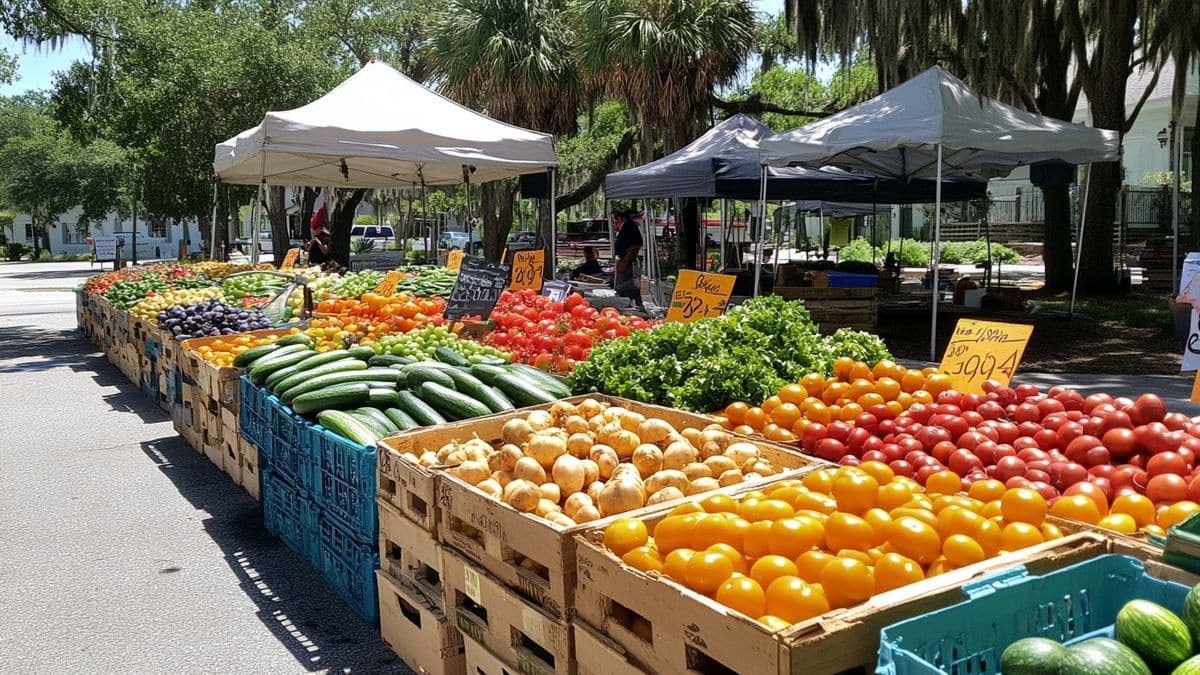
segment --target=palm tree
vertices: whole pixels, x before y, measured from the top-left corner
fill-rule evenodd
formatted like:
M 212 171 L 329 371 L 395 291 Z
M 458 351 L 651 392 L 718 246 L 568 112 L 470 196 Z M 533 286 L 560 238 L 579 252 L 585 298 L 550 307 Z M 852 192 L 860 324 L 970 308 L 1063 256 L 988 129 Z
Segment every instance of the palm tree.
M 481 108 L 490 116 L 512 124 L 554 134 L 567 134 L 576 130 L 582 90 L 572 48 L 571 33 L 565 19 L 566 7 L 558 0 L 452 0 L 437 17 L 433 33 L 431 56 L 435 73 L 450 96 L 466 104 Z M 513 201 L 516 188 L 512 181 L 484 185 L 481 203 L 484 215 L 484 250 L 487 257 L 498 258 L 512 225 Z M 552 237 L 551 218 L 545 218 L 543 237 Z

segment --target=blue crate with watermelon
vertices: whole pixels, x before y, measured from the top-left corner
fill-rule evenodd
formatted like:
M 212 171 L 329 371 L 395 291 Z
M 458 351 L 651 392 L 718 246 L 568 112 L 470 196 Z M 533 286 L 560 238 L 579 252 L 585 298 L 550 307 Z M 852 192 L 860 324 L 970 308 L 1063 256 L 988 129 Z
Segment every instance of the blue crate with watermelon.
M 1193 582 L 1194 575 L 1158 563 L 1150 570 L 1137 558 L 1121 555 L 1104 555 L 1049 573 L 1032 576 L 1024 566 L 1008 570 L 963 585 L 964 602 L 886 627 L 881 633 L 877 675 L 920 675 L 940 673 L 982 675 L 1018 673 L 1066 675 L 1092 673 L 1200 675 L 1200 592 L 1179 581 Z

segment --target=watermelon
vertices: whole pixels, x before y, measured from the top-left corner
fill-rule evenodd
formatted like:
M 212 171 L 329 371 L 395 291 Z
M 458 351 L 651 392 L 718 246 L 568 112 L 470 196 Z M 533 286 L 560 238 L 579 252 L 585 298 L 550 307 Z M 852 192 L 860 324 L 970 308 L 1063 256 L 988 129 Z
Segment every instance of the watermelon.
M 1002 654 L 1000 662 L 1000 672 L 1006 675 L 1058 675 L 1067 662 L 1069 655 L 1068 649 L 1058 642 L 1045 638 L 1032 637 L 1019 640 L 1009 645 Z
M 1200 655 L 1196 655 L 1188 659 L 1183 662 L 1172 671 L 1171 675 L 1200 675 Z
M 1136 652 L 1118 641 L 1107 638 L 1092 638 L 1069 648 L 1069 658 L 1062 672 L 1071 675 L 1151 675 L 1151 670 Z
M 1189 591 L 1184 602 L 1182 619 L 1188 627 L 1196 643 L 1200 645 L 1200 585 L 1197 585 Z
M 1118 613 L 1115 624 L 1115 638 L 1132 649 L 1154 670 L 1169 671 L 1193 654 L 1193 639 L 1187 625 L 1174 613 L 1158 604 L 1144 600 L 1132 600 L 1124 605 Z

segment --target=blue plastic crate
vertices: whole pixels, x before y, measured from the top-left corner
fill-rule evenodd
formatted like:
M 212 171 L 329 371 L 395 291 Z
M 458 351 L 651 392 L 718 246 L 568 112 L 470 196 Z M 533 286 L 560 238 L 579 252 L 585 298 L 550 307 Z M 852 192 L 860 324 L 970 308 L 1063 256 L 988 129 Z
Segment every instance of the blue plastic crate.
M 268 410 L 267 423 L 269 427 L 269 432 L 264 442 L 267 447 L 267 453 L 273 470 L 302 489 L 311 491 L 313 487 L 311 448 L 313 444 L 311 437 L 316 433 L 315 428 L 309 421 L 298 415 L 272 395 L 267 397 Z
M 378 513 L 375 501 L 376 483 L 376 448 L 360 445 L 317 425 L 309 435 L 311 442 L 310 453 L 313 463 L 313 494 L 324 516 L 337 521 L 361 541 L 374 542 L 378 535 Z
M 318 517 L 317 553 L 320 559 L 320 569 L 325 580 L 354 611 L 367 622 L 374 624 L 378 622 L 378 601 L 375 572 L 379 567 L 378 544 L 359 542 L 349 531 L 322 515 Z
M 260 476 L 264 523 L 267 531 L 278 537 L 291 549 L 316 568 L 320 567 L 317 551 L 317 528 L 318 508 L 305 492 L 267 469 L 260 469 Z
M 243 375 L 239 381 L 239 408 L 244 409 L 248 408 L 258 416 L 265 419 L 267 418 L 267 404 L 266 400 L 269 394 L 267 390 L 252 383 L 247 376 Z
M 846 273 L 832 270 L 828 272 L 829 284 L 830 288 L 874 288 L 878 286 L 879 279 L 878 275 Z
M 1044 637 L 1069 643 L 1096 636 L 1112 637 L 1112 625 L 1120 608 L 1131 599 L 1147 599 L 1180 614 L 1189 587 L 1151 577 L 1137 558 L 1107 554 L 1042 576 L 1030 576 L 1023 566 L 995 574 L 963 586 L 964 602 L 886 627 L 881 633 L 877 675 L 902 675 L 943 673 L 981 675 L 999 673 L 999 657 L 1008 645 L 1024 637 Z
M 260 461 L 268 459 L 270 451 L 270 431 L 265 419 L 247 407 L 241 407 L 238 414 L 239 434 L 248 441 L 259 447 L 260 451 Z

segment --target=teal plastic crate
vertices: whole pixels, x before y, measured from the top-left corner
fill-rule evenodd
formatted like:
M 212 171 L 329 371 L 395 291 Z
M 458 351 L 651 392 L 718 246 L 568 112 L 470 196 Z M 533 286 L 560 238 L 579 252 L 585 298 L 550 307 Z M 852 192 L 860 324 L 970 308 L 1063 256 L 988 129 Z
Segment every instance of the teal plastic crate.
M 1189 587 L 1150 576 L 1140 561 L 1129 556 L 1105 555 L 1042 576 L 1031 576 L 1023 566 L 998 573 L 963 586 L 964 602 L 886 627 L 881 633 L 877 675 L 903 675 L 949 673 L 953 675 L 988 675 L 999 673 L 999 658 L 1008 645 L 1024 637 L 1043 637 L 1071 644 L 1094 636 L 1112 637 L 1112 626 L 1119 610 L 1130 600 L 1143 599 L 1158 603 L 1179 614 Z

